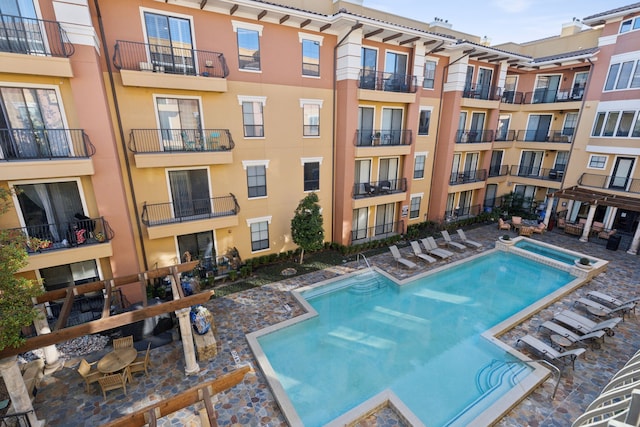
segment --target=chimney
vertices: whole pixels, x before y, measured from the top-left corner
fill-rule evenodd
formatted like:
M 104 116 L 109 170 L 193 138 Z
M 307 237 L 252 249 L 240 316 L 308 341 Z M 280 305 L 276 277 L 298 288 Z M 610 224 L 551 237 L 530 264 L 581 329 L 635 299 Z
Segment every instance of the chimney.
M 583 25 L 580 19 L 574 17 L 572 21 L 573 22 L 566 23 L 562 25 L 562 30 L 560 36 L 563 37 L 573 35 L 578 33 L 583 30 L 582 29 Z
M 441 18 L 435 17 L 433 22 L 429 23 L 430 28 L 431 27 L 439 27 L 448 29 L 452 29 L 452 23 L 451 25 L 448 21 Z

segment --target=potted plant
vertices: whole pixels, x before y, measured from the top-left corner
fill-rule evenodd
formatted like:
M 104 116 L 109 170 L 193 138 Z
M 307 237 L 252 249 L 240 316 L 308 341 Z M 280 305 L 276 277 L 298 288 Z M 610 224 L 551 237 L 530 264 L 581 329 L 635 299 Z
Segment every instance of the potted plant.
M 580 268 L 587 269 L 587 270 L 592 268 L 591 263 L 589 259 L 585 257 L 581 257 L 580 259 L 576 260 L 574 260 L 575 265 L 579 267 Z
M 99 242 L 101 243 L 105 241 L 106 238 L 105 237 L 104 233 L 100 232 L 99 232 L 95 234 L 95 239 Z
M 497 239 L 504 244 L 508 245 L 512 245 L 514 242 L 508 234 L 504 234 Z

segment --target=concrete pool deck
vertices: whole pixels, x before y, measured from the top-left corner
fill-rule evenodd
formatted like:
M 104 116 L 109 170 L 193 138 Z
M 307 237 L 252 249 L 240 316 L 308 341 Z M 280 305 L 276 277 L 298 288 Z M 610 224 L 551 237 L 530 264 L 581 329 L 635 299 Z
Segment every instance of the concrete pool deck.
M 237 364 L 251 364 L 256 372 L 247 375 L 241 384 L 217 396 L 215 403 L 219 426 L 287 426 L 286 422 L 247 344 L 246 334 L 303 314 L 303 310 L 288 291 L 350 272 L 357 268 L 356 262 L 271 284 L 255 289 L 212 300 L 206 305 L 213 314 L 217 326 L 218 355 L 209 361 L 199 363 L 201 370 L 197 375 L 185 377 L 181 341 L 151 350 L 152 364 L 149 377 L 135 376 L 126 396 L 120 391 L 108 392 L 106 403 L 96 384 L 85 394 L 84 383 L 76 371 L 79 358 L 66 361 L 64 368 L 45 378 L 41 384 L 34 402 L 34 408 L 39 418 L 46 418 L 48 426 L 96 426 L 176 394 L 181 391 L 235 369 Z M 601 349 L 588 351 L 576 364 L 576 370 L 564 369 L 555 399 L 551 398 L 556 383 L 549 379 L 504 416 L 496 426 L 566 426 L 581 413 L 613 375 L 640 346 L 640 323 L 635 315 L 631 315 L 617 328 L 615 337 L 608 337 Z M 574 301 L 593 289 L 623 298 L 637 296 L 640 279 L 640 264 L 637 257 L 620 250 L 614 252 L 606 249 L 603 243 L 582 243 L 575 237 L 551 231 L 533 238 L 610 261 L 607 272 L 601 274 L 585 285 L 550 305 L 499 337 L 500 341 L 513 347 L 517 338 L 527 333 L 543 336 L 537 329 L 541 323 L 552 318 L 553 313 L 565 308 L 572 308 Z M 390 253 L 383 253 L 368 260 L 400 280 L 443 265 L 443 260 L 431 265 L 420 262 L 417 270 L 398 268 Z M 397 426 L 406 424 L 393 411 L 384 408 L 361 420 L 360 426 Z M 467 237 L 484 244 L 485 249 L 492 249 L 498 237 L 504 234 L 494 224 L 466 231 Z M 159 425 L 200 425 L 192 407 L 160 420 Z M 454 254 L 453 261 L 475 255 L 477 250 L 470 249 Z M 97 353 L 86 356 L 89 361 L 97 360 L 105 353 Z M 409 258 L 409 250 L 405 248 L 402 253 Z

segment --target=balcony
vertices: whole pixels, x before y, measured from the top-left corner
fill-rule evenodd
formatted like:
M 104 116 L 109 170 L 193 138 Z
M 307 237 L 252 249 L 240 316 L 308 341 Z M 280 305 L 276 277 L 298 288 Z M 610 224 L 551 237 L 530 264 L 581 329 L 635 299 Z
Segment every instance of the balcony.
M 0 14 L 0 72 L 65 77 L 72 77 L 73 73 L 68 59 L 74 52 L 75 48 L 69 41 L 66 33 L 61 27 L 60 22 L 43 20 Z
M 93 175 L 93 165 L 90 157 L 94 155 L 96 150 L 82 129 L 0 129 L 0 162 L 5 162 L 0 171 L 0 179 L 30 179 L 85 175 Z
M 497 142 L 508 142 L 515 141 L 516 139 L 516 131 L 514 130 L 509 130 L 505 132 L 497 131 L 495 133 L 494 141 Z
M 521 165 L 511 165 L 510 175 L 514 176 L 544 180 L 560 182 L 564 175 L 564 171 L 562 170 L 551 168 L 544 168 Z
M 141 216 L 142 223 L 148 227 L 148 234 L 151 239 L 191 233 L 219 228 L 234 226 L 238 224 L 237 216 L 240 209 L 237 200 L 233 194 L 205 199 L 180 200 L 179 204 L 172 202 L 152 204 L 144 203 Z
M 470 130 L 459 130 L 456 132 L 455 143 L 473 143 L 492 142 L 494 137 L 494 130 Z
M 356 136 L 355 145 L 359 147 L 384 146 L 388 147 L 393 146 L 411 145 L 412 141 L 412 130 L 393 130 L 363 129 L 356 131 Z
M 500 101 L 503 103 L 508 104 L 522 104 L 524 99 L 524 93 L 522 92 L 518 92 L 509 90 L 505 90 L 502 94 Z
M 535 142 L 541 142 L 564 143 L 571 143 L 571 137 L 567 135 L 563 135 L 561 131 L 554 131 L 550 132 L 547 130 L 518 130 L 517 133 L 516 141 Z
M 474 205 L 470 206 L 460 207 L 450 210 L 445 211 L 444 220 L 446 222 L 451 222 L 474 217 L 478 216 L 482 211 L 482 205 Z
M 131 129 L 129 147 L 134 154 L 137 168 L 153 167 L 184 166 L 196 164 L 229 164 L 233 162 L 232 154 L 235 144 L 228 129 Z
M 487 172 L 484 168 L 480 170 L 475 170 L 460 172 L 454 172 L 451 174 L 449 184 L 452 185 L 457 185 L 471 183 L 476 182 L 485 181 L 487 176 Z
M 226 92 L 227 88 L 226 78 L 229 72 L 223 53 L 170 46 L 118 40 L 116 43 L 113 58 L 113 64 L 121 73 L 124 86 L 156 87 L 206 91 Z
M 404 221 L 398 221 L 396 222 L 383 224 L 361 229 L 351 231 L 351 240 L 350 244 L 359 244 L 382 239 L 404 233 Z
M 510 166 L 506 165 L 501 165 L 503 166 L 491 166 L 489 169 L 488 177 L 496 177 L 509 175 L 509 172 Z
M 358 88 L 363 89 L 390 92 L 415 93 L 417 88 L 417 80 L 416 76 L 400 74 L 388 72 L 361 70 L 360 74 Z
M 579 179 L 577 184 L 587 187 L 613 190 L 636 194 L 640 194 L 640 179 L 636 179 L 627 177 L 620 177 L 603 175 L 587 173 L 583 173 Z
M 360 183 L 354 184 L 353 191 L 353 197 L 356 198 L 374 197 L 386 195 L 406 192 L 407 187 L 406 178 L 401 178 L 402 179 L 384 180 L 374 182 Z
M 502 88 L 488 85 L 470 85 L 464 89 L 462 94 L 463 98 L 483 100 L 498 101 L 501 99 Z
M 537 89 L 534 91 L 525 93 L 522 103 L 527 104 L 552 103 L 561 102 L 581 101 L 584 94 L 584 88 L 578 88 L 571 90 L 563 90 Z

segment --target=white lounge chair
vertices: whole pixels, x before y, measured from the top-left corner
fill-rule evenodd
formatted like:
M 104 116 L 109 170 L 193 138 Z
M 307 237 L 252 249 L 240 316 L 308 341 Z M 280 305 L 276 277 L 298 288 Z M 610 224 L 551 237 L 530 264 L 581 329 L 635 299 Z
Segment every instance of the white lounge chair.
M 416 241 L 411 241 L 410 243 L 413 250 L 415 256 L 429 263 L 433 263 L 436 262 L 436 259 L 424 253 L 420 247 L 419 243 Z
M 452 240 L 447 230 L 443 230 L 442 229 L 441 234 L 443 238 L 449 247 L 453 247 L 460 250 L 466 250 L 467 247 L 463 244 L 456 242 L 452 241 Z
M 603 303 L 608 304 L 613 308 L 621 307 L 630 304 L 634 304 L 634 308 L 631 310 L 635 311 L 635 306 L 640 302 L 640 298 L 635 298 L 624 301 L 606 294 L 596 291 L 591 291 L 587 293 L 587 297 L 592 299 Z
M 483 245 L 481 243 L 468 239 L 462 229 L 458 229 L 456 230 L 462 242 L 466 245 L 476 248 L 481 248 Z
M 623 320 L 625 314 L 634 309 L 635 305 L 634 303 L 631 303 L 612 309 L 603 305 L 598 302 L 588 298 L 582 297 L 576 300 L 574 304 L 580 304 L 586 308 L 589 313 L 595 316 L 608 316 L 610 317 L 618 314 L 622 314 Z
M 420 240 L 425 248 L 426 252 L 432 255 L 434 255 L 442 259 L 446 259 L 453 255 L 453 252 L 448 251 L 444 249 L 440 249 L 435 241 L 432 237 L 428 237 Z
M 585 334 L 597 331 L 602 330 L 609 336 L 613 336 L 615 333 L 613 329 L 616 326 L 623 320 L 620 316 L 599 322 L 595 322 L 579 314 L 569 310 L 563 310 L 562 312 L 554 315 L 554 320 L 555 320 L 564 324 L 575 330 Z
M 397 246 L 393 245 L 389 247 L 389 248 L 393 256 L 396 261 L 396 265 L 401 264 L 409 268 L 416 268 L 417 266 L 418 265 L 402 257 Z
M 605 332 L 601 330 L 586 334 L 580 335 L 571 331 L 568 329 L 552 321 L 546 321 L 538 327 L 540 328 L 544 328 L 555 334 L 559 335 L 570 341 L 574 346 L 586 342 L 590 342 L 594 348 L 600 348 L 600 343 L 596 341 L 600 339 L 604 342 Z
M 531 335 L 525 335 L 517 340 L 516 343 L 523 342 L 552 361 L 564 361 L 569 360 L 572 365 L 574 369 L 575 359 L 587 351 L 583 348 L 580 348 L 559 352 L 549 345 Z

